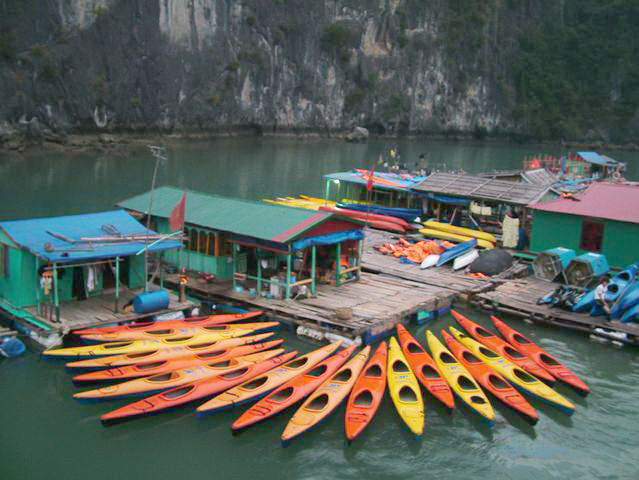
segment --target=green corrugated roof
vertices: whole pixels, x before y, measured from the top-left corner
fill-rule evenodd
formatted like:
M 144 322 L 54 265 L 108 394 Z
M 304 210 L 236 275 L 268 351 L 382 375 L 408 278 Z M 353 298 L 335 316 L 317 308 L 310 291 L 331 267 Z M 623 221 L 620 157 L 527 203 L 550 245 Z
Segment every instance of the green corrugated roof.
M 186 191 L 187 195 L 185 213 L 185 221 L 192 224 L 260 239 L 282 243 L 286 243 L 313 227 L 335 216 L 330 213 L 267 204 L 259 202 L 232 198 L 190 191 Z M 152 215 L 167 218 L 185 191 L 168 185 L 154 189 Z M 119 207 L 138 212 L 147 213 L 149 208 L 150 191 L 117 203 Z M 340 220 L 351 221 L 340 216 Z

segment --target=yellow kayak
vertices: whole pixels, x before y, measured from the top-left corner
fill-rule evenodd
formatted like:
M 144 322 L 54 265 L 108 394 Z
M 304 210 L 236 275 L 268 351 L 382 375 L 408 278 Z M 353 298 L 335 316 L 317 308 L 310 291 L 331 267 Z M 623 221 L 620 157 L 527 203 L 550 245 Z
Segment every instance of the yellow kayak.
M 400 416 L 413 433 L 417 435 L 422 435 L 424 430 L 424 406 L 423 399 L 420 387 L 416 377 L 411 370 L 405 357 L 395 337 L 391 337 L 388 356 L 387 380 L 389 388 L 389 392 L 393 402 Z
M 304 203 L 296 202 L 282 198 L 274 199 L 263 199 L 262 202 L 269 204 L 285 206 L 295 208 L 300 208 L 310 210 L 318 210 L 320 205 L 309 202 Z
M 473 237 L 467 236 L 430 228 L 425 228 L 418 231 L 427 238 L 433 238 L 447 240 L 455 242 L 464 242 L 469 241 L 473 239 Z M 477 246 L 487 249 L 492 249 L 495 247 L 494 244 L 484 239 L 477 239 Z
M 494 370 L 502 375 L 518 389 L 538 399 L 546 402 L 560 409 L 570 415 L 574 413 L 575 406 L 570 401 L 536 378 L 505 358 L 451 326 L 449 328 L 454 337 L 472 351 L 477 357 Z
M 485 394 L 477 384 L 472 376 L 463 365 L 459 363 L 453 355 L 431 331 L 427 329 L 426 334 L 426 339 L 434 360 L 441 373 L 455 393 L 462 401 L 486 420 L 491 426 L 495 418 L 494 410 Z
M 497 241 L 494 235 L 488 233 L 473 229 L 457 226 L 442 222 L 438 222 L 433 220 L 429 220 L 423 223 L 426 228 L 433 229 L 479 239 L 483 239 L 494 244 Z

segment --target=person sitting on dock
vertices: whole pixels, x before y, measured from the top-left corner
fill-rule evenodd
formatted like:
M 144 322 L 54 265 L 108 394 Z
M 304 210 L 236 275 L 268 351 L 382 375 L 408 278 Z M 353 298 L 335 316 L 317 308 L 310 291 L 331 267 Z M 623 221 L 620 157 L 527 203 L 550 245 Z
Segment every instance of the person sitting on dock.
M 604 275 L 595 289 L 594 293 L 596 304 L 602 308 L 605 313 L 606 317 L 606 321 L 610 321 L 611 308 L 609 304 L 606 300 L 605 295 L 610 277 L 608 275 Z

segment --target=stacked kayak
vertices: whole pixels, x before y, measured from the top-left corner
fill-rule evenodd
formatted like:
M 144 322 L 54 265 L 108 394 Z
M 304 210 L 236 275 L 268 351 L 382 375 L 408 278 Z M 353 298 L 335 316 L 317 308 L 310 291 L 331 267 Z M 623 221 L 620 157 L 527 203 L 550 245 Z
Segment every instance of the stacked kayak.
M 422 212 L 418 209 L 404 208 L 386 207 L 374 205 L 366 205 L 350 203 L 337 203 L 337 207 L 353 210 L 391 216 L 403 219 L 408 222 L 412 223 L 417 221 Z
M 425 227 L 419 230 L 421 234 L 428 238 L 448 240 L 454 242 L 467 242 L 474 239 L 477 243 L 477 246 L 486 249 L 491 249 L 495 247 L 496 243 L 496 239 L 493 235 L 489 233 L 462 227 L 458 227 L 450 224 L 429 220 L 423 223 Z
M 412 227 L 408 222 L 400 218 L 391 216 L 365 212 L 343 208 L 324 206 L 320 206 L 318 210 L 345 216 L 364 222 L 371 227 L 392 232 L 403 233 L 407 230 L 411 229 Z

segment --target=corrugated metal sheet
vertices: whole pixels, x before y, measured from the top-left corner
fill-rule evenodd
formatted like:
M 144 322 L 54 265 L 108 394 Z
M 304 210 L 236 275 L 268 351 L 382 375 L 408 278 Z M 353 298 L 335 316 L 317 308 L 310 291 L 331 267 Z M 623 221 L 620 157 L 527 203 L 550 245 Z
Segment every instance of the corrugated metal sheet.
M 142 242 L 136 242 L 114 245 L 108 245 L 95 243 L 91 245 L 86 242 L 70 243 L 51 234 L 61 234 L 73 240 L 78 240 L 82 237 L 103 237 L 108 236 L 102 228 L 103 225 L 112 225 L 123 235 L 143 234 L 146 232 L 155 233 L 147 229 L 130 215 L 122 210 L 97 213 L 0 222 L 0 228 L 18 245 L 34 254 L 51 262 L 64 263 L 134 255 L 146 245 Z M 183 247 L 179 241 L 167 240 L 152 246 L 149 251 L 154 252 Z M 45 244 L 48 244 L 53 251 L 45 251 Z
M 374 172 L 374 179 L 373 184 L 376 189 L 399 191 L 407 191 L 413 186 L 422 181 L 426 177 L 415 175 L 403 175 L 395 173 L 381 172 Z M 358 171 L 351 171 L 347 172 L 335 172 L 324 175 L 324 178 L 331 180 L 337 180 L 341 182 L 352 183 L 364 186 L 367 186 L 367 181 Z M 388 183 L 384 183 L 384 181 L 395 183 L 397 185 L 392 185 Z M 376 181 L 378 178 L 380 181 Z
M 521 176 L 526 182 L 537 185 L 548 186 L 552 185 L 558 181 L 557 176 L 553 174 L 545 168 L 539 168 L 541 169 L 527 170 L 521 173 Z
M 618 162 L 613 159 L 609 157 L 605 157 L 596 152 L 590 151 L 583 151 L 581 152 L 577 152 L 577 155 L 585 161 L 592 164 L 603 166 L 615 166 Z

